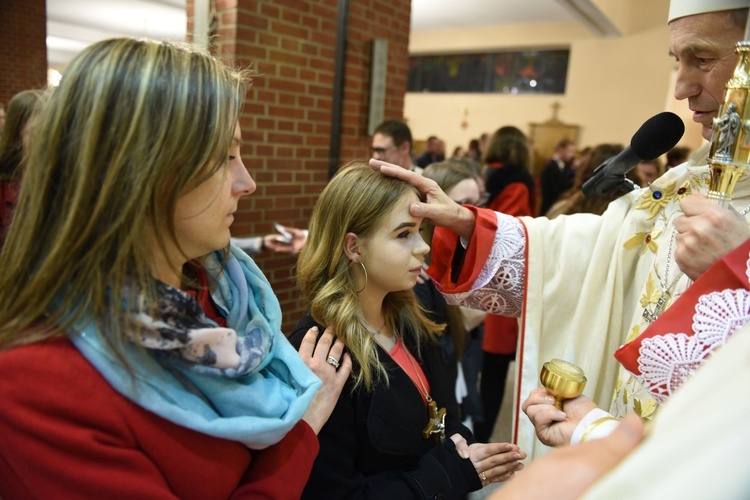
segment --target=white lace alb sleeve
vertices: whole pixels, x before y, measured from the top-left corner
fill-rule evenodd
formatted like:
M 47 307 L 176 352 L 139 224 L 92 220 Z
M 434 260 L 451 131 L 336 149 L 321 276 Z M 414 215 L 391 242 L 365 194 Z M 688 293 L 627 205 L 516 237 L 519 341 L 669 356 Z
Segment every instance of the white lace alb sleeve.
M 509 317 L 516 317 L 520 316 L 522 309 L 525 269 L 524 257 L 526 244 L 525 232 L 521 223 L 517 218 L 496 212 L 498 222 L 498 226 L 491 252 L 472 287 L 471 291 L 467 292 L 451 294 L 445 294 L 446 301 L 450 304 L 463 306 Z

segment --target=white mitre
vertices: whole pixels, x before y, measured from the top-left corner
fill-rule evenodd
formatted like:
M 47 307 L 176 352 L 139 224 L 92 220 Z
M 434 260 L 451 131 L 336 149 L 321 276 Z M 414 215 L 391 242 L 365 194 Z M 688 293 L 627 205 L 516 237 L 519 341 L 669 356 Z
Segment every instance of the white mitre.
M 750 0 L 671 0 L 668 19 L 668 23 L 679 18 L 694 15 L 713 12 L 736 9 L 746 8 L 750 7 Z

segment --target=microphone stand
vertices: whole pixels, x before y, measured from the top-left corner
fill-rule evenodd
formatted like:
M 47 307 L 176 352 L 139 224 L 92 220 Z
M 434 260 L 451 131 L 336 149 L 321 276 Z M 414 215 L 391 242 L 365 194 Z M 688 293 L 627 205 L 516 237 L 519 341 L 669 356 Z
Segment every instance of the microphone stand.
M 634 190 L 639 188 L 634 183 L 623 174 L 607 172 L 607 167 L 611 162 L 614 157 L 607 160 L 595 169 L 590 179 L 585 182 L 582 187 L 582 191 L 587 198 L 598 196 L 602 196 L 617 189 L 624 193 Z
M 745 41 L 738 41 L 735 52 L 741 57 L 732 77 L 726 84 L 723 102 L 716 117 L 713 121 L 711 141 L 708 159 L 711 176 L 709 185 L 708 198 L 724 207 L 728 207 L 737 181 L 743 176 L 750 165 L 750 108 L 747 104 L 750 97 L 750 74 L 748 70 L 750 63 L 750 19 L 746 27 Z

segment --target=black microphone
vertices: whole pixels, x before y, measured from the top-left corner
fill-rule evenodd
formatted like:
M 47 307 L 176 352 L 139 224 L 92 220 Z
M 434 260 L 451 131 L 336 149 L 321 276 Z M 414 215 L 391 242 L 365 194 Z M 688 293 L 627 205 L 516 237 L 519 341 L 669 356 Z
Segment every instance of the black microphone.
M 625 177 L 639 162 L 654 159 L 667 152 L 675 146 L 682 136 L 685 128 L 683 122 L 676 114 L 669 112 L 662 112 L 648 119 L 632 137 L 630 145 L 617 155 L 610 158 L 597 167 L 590 179 L 584 183 L 582 189 L 585 197 L 601 196 L 616 188 L 628 191 L 638 188 L 634 183 Z

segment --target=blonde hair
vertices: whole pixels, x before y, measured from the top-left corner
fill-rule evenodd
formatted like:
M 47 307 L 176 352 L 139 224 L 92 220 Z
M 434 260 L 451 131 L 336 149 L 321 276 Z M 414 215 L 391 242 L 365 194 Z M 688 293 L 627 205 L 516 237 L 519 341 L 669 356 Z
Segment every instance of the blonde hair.
M 366 244 L 380 224 L 389 216 L 395 205 L 408 193 L 416 190 L 405 182 L 384 176 L 364 163 L 354 162 L 341 169 L 324 190 L 315 205 L 310 223 L 308 240 L 299 257 L 297 268 L 297 284 L 309 305 L 311 317 L 321 325 L 333 327 L 338 338 L 342 339 L 354 360 L 354 388 L 363 386 L 370 392 L 376 380 L 388 380 L 385 370 L 378 357 L 374 340 L 362 323 L 361 308 L 352 269 L 355 264 L 347 256 L 344 250 L 346 233 L 352 232 Z M 383 302 L 385 323 L 404 340 L 404 333 L 413 332 L 412 340 L 419 351 L 422 341 L 436 338 L 444 328 L 429 319 L 418 303 L 413 289 L 388 293 Z
M 174 214 L 178 198 L 205 180 L 224 165 L 249 80 L 246 72 L 229 69 L 213 57 L 185 44 L 118 38 L 98 42 L 84 49 L 68 66 L 58 88 L 52 92 L 36 120 L 18 205 L 0 261 L 0 346 L 18 345 L 59 334 L 82 318 L 92 318 L 121 359 L 125 332 L 137 327 L 127 316 L 124 305 L 140 300 L 151 313 L 158 303 L 153 276 L 155 242 L 164 249 L 167 241 L 175 241 Z

